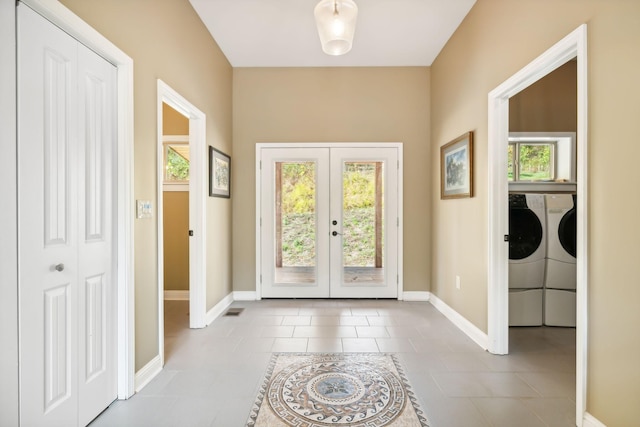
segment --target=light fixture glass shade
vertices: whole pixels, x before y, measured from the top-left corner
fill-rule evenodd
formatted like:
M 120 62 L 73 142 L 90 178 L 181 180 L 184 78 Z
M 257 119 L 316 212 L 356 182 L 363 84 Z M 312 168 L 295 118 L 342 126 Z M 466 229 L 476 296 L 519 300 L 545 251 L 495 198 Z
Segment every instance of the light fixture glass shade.
M 319 35 L 323 50 L 326 54 L 333 55 L 341 55 L 345 54 L 351 50 L 355 29 L 358 10 L 357 6 L 353 0 L 321 0 L 316 6 L 314 12 Z

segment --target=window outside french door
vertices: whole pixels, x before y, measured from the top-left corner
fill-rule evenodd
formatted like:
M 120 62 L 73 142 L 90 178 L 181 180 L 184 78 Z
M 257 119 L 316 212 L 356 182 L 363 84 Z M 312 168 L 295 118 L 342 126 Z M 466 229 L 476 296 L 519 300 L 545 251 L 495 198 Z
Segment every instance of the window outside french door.
M 399 278 L 398 268 L 399 190 L 399 148 L 386 146 L 330 147 L 280 147 L 258 148 L 260 163 L 259 207 L 260 225 L 258 242 L 261 298 L 397 298 Z

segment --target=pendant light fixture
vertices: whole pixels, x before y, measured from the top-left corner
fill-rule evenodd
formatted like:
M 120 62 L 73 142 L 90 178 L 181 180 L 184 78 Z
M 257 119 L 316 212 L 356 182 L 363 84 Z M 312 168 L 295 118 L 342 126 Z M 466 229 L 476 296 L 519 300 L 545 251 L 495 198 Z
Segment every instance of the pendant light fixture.
M 333 55 L 341 55 L 345 54 L 351 50 L 358 10 L 357 6 L 353 0 L 321 0 L 316 6 L 314 12 L 318 31 L 323 50 L 326 54 Z

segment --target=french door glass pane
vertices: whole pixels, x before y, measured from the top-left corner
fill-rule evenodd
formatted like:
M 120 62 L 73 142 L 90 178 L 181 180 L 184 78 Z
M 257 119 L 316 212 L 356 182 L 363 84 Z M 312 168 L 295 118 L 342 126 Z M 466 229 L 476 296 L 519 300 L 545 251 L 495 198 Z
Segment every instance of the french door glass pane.
M 275 235 L 275 283 L 315 283 L 316 276 L 316 162 L 275 162 Z
M 384 162 L 345 162 L 343 169 L 343 225 L 342 229 L 343 263 L 343 278 L 345 284 L 382 284 L 384 280 L 383 268 L 384 220 Z

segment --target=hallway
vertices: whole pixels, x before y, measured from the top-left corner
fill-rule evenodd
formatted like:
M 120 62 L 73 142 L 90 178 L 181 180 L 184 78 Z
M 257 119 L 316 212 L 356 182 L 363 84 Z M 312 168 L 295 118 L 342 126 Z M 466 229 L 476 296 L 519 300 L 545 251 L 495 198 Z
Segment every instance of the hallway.
M 128 401 L 117 401 L 92 423 L 92 427 L 200 426 L 225 427 L 244 426 L 272 352 L 384 352 L 397 353 L 431 427 L 513 426 L 516 419 L 519 426 L 575 426 L 575 330 L 563 328 L 512 328 L 510 332 L 511 352 L 510 356 L 494 356 L 480 349 L 429 303 L 388 300 L 264 300 L 248 302 L 235 302 L 231 307 L 244 309 L 239 316 L 221 316 L 205 329 L 188 330 L 188 301 L 165 301 L 165 368 L 153 381 Z

